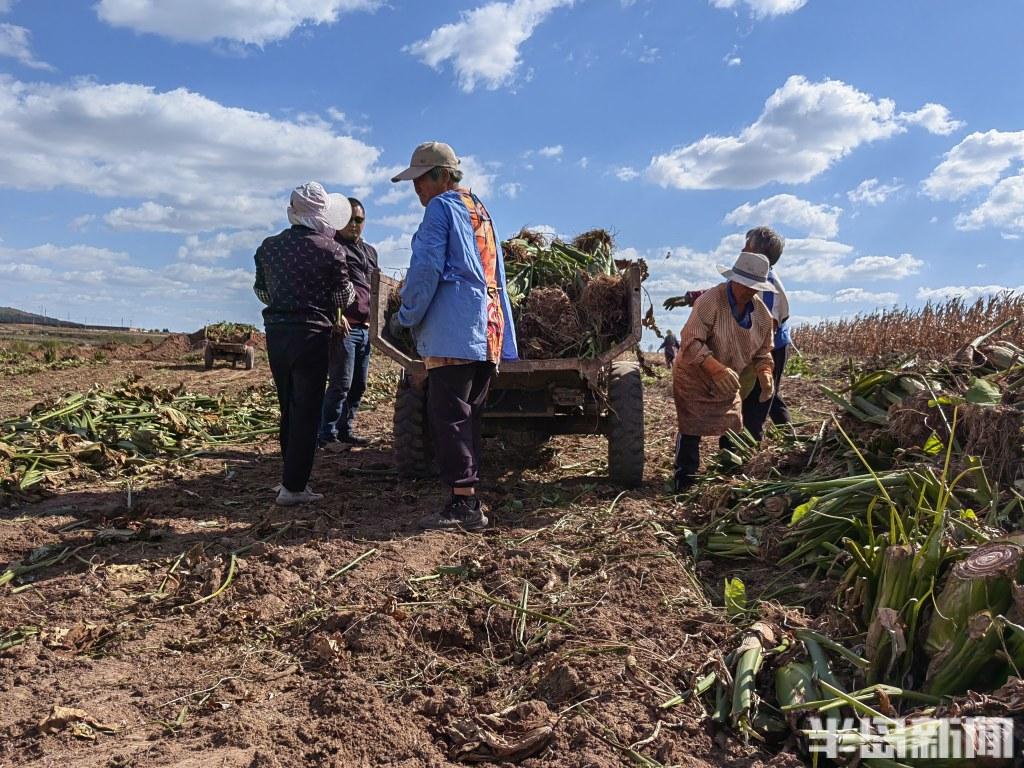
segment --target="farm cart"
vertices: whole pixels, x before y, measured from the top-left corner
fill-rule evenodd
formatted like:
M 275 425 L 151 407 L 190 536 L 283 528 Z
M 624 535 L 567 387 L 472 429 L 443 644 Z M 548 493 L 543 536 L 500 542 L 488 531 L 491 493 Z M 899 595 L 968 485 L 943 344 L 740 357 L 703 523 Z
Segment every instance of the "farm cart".
M 252 370 L 255 363 L 255 332 L 249 328 L 229 334 L 221 335 L 211 333 L 209 328 L 204 328 L 204 367 L 211 370 L 216 359 L 230 360 L 233 368 L 239 362 L 243 362 L 246 370 Z
M 641 276 L 638 266 L 630 266 L 625 275 L 628 289 L 630 334 L 598 357 L 503 361 L 489 394 L 484 419 L 484 436 L 502 435 L 520 442 L 541 441 L 555 434 L 606 435 L 608 440 L 608 463 L 611 480 L 627 487 L 641 483 L 644 466 L 644 412 L 641 374 L 637 362 L 616 361 L 641 339 Z M 371 337 L 374 345 L 405 370 L 396 393 L 394 416 L 394 441 L 399 474 L 410 478 L 433 475 L 431 442 L 426 411 L 426 369 L 423 362 L 397 346 L 386 331 L 389 300 L 399 287 L 398 281 L 378 273 L 372 283 Z

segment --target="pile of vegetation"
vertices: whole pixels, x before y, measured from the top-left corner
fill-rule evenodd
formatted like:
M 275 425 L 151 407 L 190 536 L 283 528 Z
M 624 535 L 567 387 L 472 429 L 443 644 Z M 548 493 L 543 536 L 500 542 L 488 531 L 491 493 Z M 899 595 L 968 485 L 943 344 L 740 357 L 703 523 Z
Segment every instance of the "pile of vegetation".
M 629 306 L 629 284 L 626 272 L 634 263 L 613 259 L 614 244 L 611 235 L 604 230 L 596 229 L 580 234 L 569 243 L 554 239 L 550 241 L 539 233 L 524 229 L 514 237 L 502 243 L 509 296 L 515 320 L 520 357 L 528 359 L 575 357 L 594 358 L 627 338 L 632 330 Z
M 245 324 L 224 321 L 206 326 L 205 330 L 206 338 L 215 343 L 239 344 L 249 340 L 256 331 L 256 327 L 250 324 Z
M 719 560 L 766 563 L 806 585 L 802 606 L 828 595 L 826 612 L 814 622 L 801 610 L 771 601 L 749 605 L 742 577 L 726 579 L 725 606 L 741 626 L 725 654 L 710 660 L 678 700 L 699 702 L 714 719 L 748 739 L 777 744 L 797 736 L 806 746 L 823 736 L 809 718 L 832 719 L 831 732 L 841 746 L 872 746 L 880 754 L 907 756 L 923 744 L 963 758 L 942 765 L 978 765 L 979 733 L 943 730 L 938 718 L 968 714 L 1024 715 L 1024 380 L 1024 355 L 992 353 L 994 331 L 981 336 L 946 360 L 907 359 L 885 368 L 852 370 L 846 389 L 822 388 L 845 413 L 822 423 L 813 439 L 790 436 L 766 452 L 746 435 L 732 435 L 733 450 L 721 452 L 710 475 L 694 493 L 711 518 L 696 531 L 684 531 L 695 552 Z M 887 726 L 874 734 L 841 722 L 842 718 L 869 717 Z M 859 765 L 917 765 L 913 759 L 876 762 L 866 758 Z M 836 764 L 852 765 L 859 759 L 855 750 Z
M 35 406 L 27 416 L 0 422 L 0 494 L 60 487 L 72 479 L 111 478 L 136 475 L 198 456 L 213 447 L 252 441 L 255 437 L 276 432 L 279 414 L 275 392 L 269 389 L 256 390 L 234 397 L 206 395 L 130 384 L 109 390 L 95 387 L 84 393 L 73 394 Z

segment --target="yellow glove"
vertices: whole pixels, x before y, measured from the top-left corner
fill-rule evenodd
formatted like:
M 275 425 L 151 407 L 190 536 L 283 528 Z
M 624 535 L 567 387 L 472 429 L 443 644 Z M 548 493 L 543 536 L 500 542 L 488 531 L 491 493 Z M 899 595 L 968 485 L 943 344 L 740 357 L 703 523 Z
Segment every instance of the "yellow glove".
M 763 368 L 757 371 L 757 377 L 760 388 L 760 392 L 759 401 L 763 403 L 771 400 L 774 396 L 775 392 L 775 388 L 773 372 L 771 368 Z
M 711 379 L 714 392 L 723 397 L 736 395 L 740 389 L 740 379 L 736 371 L 726 366 L 712 356 L 708 356 L 701 364 L 702 369 Z

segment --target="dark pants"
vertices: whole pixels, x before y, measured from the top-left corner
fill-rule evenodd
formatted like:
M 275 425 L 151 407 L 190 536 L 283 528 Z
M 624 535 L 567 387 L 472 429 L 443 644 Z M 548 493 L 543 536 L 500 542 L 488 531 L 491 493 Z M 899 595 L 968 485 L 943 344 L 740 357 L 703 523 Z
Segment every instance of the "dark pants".
M 341 435 L 351 435 L 355 416 L 366 389 L 371 350 L 368 328 L 353 327 L 341 342 L 332 341 L 330 350 L 329 377 L 327 389 L 324 395 L 319 432 L 319 440 L 330 441 Z
M 773 375 L 775 386 L 775 393 L 773 398 L 766 402 L 759 402 L 761 391 L 760 383 L 756 382 L 753 389 L 743 402 L 742 407 L 743 426 L 758 441 L 763 439 L 765 421 L 770 416 L 775 424 L 789 423 L 791 419 L 787 406 L 780 393 L 780 386 L 788 355 L 788 346 L 773 351 Z
M 281 413 L 279 436 L 283 461 L 282 486 L 296 493 L 305 489 L 311 473 L 316 449 L 316 437 L 327 374 L 330 332 L 305 326 L 267 325 L 267 348 L 270 365 L 278 395 Z
M 676 349 L 666 349 L 664 352 L 665 362 L 666 360 L 666 366 L 671 369 L 673 365 L 676 354 Z
M 678 434 L 676 444 L 674 478 L 676 490 L 682 490 L 694 483 L 700 464 L 700 452 L 701 436 Z M 730 442 L 726 436 L 721 436 L 719 440 L 719 448 L 724 449 L 730 448 Z
M 428 373 L 428 412 L 442 483 L 452 487 L 471 487 L 477 484 L 482 447 L 482 416 L 490 384 L 495 372 L 495 364 L 477 361 L 471 364 L 451 365 L 431 369 Z

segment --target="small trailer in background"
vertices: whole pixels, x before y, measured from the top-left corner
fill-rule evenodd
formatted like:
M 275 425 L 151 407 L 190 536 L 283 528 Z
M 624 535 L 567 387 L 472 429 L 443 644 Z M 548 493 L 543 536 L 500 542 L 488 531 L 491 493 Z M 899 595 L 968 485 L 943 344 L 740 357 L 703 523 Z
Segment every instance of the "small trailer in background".
M 221 323 L 203 328 L 204 350 L 204 368 L 212 369 L 217 359 L 230 360 L 233 368 L 240 362 L 244 363 L 245 369 L 250 370 L 254 369 L 256 354 L 255 346 L 256 340 L 256 329 L 252 326 Z
M 630 334 L 605 352 L 593 358 L 567 358 L 503 361 L 490 391 L 484 418 L 484 435 L 502 435 L 536 442 L 558 434 L 606 435 L 608 442 L 608 464 L 611 481 L 630 488 L 641 483 L 644 469 L 644 419 L 643 386 L 638 363 L 617 359 L 630 352 L 641 339 L 641 271 L 635 264 L 625 271 L 628 288 Z M 434 474 L 426 406 L 427 377 L 424 362 L 403 349 L 386 333 L 388 304 L 400 286 L 398 281 L 378 273 L 372 281 L 371 339 L 375 347 L 405 370 L 396 393 L 394 416 L 394 442 L 399 474 L 406 477 L 420 477 Z

